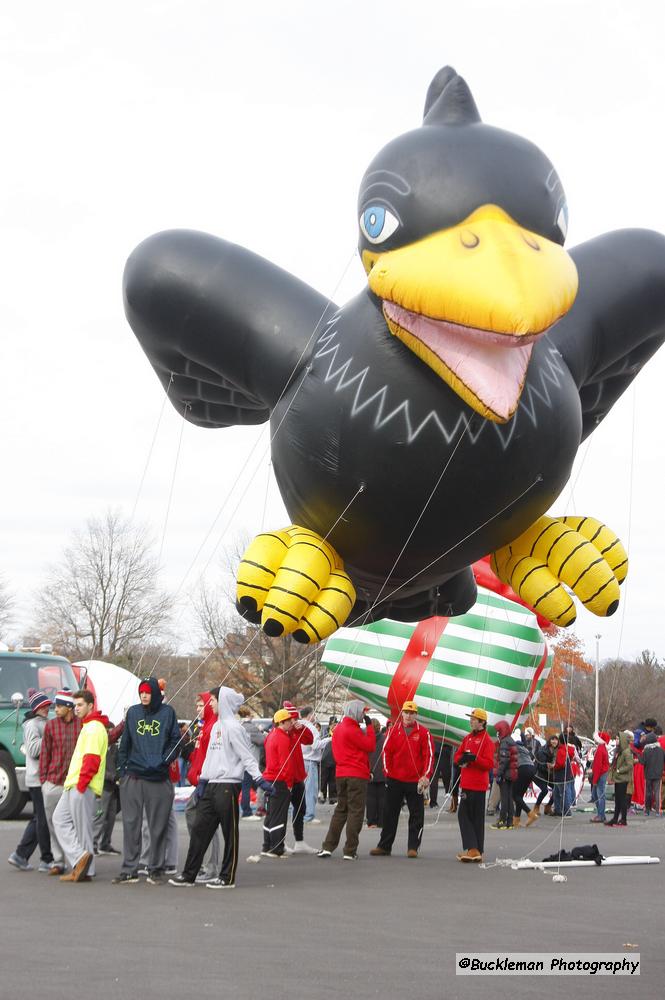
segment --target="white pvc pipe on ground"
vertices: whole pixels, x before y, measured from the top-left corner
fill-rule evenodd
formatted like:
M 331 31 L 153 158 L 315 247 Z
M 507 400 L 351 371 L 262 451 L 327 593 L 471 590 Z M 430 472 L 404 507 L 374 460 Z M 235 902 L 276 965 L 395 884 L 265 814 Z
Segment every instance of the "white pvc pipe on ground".
M 534 862 L 527 859 L 518 861 L 510 866 L 514 869 L 541 869 L 579 867 L 601 867 L 625 865 L 635 865 L 656 864 L 660 862 L 660 858 L 648 856 L 610 856 L 603 860 L 601 865 L 597 865 L 594 861 L 585 860 Z

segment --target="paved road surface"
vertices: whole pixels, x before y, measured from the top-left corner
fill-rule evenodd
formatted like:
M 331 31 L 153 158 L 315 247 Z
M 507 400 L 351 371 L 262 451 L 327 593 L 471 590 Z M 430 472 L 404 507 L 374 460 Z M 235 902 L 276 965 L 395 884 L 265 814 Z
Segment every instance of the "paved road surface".
M 304 856 L 252 864 L 243 859 L 260 849 L 260 823 L 241 823 L 241 861 L 235 891 L 109 884 L 119 866 L 115 858 L 100 858 L 95 883 L 71 885 L 34 872 L 19 873 L 4 861 L 19 839 L 22 822 L 0 822 L 0 899 L 3 905 L 0 938 L 0 995 L 7 1000 L 69 1000 L 78 993 L 99 1000 L 168 1000 L 190 996 L 265 997 L 310 1000 L 329 997 L 442 998 L 574 996 L 579 997 L 661 997 L 665 991 L 664 901 L 665 897 L 665 820 L 635 818 L 625 830 L 590 826 L 587 815 L 579 814 L 564 824 L 563 847 L 597 841 L 603 854 L 663 854 L 663 864 L 656 866 L 567 870 L 568 882 L 555 885 L 550 874 L 458 864 L 454 856 L 460 848 L 456 817 L 445 814 L 425 831 L 422 855 L 416 862 L 405 857 L 406 822 L 401 822 L 393 858 L 371 859 L 366 854 L 376 842 L 376 831 L 363 831 L 358 862 Z M 454 976 L 456 951 L 518 951 L 631 952 L 626 943 L 638 944 L 642 959 L 641 979 L 579 978 L 512 978 L 501 981 Z M 544 817 L 527 831 L 487 833 L 486 860 L 531 854 L 537 861 L 559 849 L 558 821 Z M 319 807 L 323 825 L 306 827 L 306 838 L 316 847 L 324 837 L 330 807 Z M 181 859 L 188 846 L 182 814 Z M 116 846 L 121 846 L 121 825 L 116 826 Z M 426 821 L 433 824 L 437 814 L 430 809 Z

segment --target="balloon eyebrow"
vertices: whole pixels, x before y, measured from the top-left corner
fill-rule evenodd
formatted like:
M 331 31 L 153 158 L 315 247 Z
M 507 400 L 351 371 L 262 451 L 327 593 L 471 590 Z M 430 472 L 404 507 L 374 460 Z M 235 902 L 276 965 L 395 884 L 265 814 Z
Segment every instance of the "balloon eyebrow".
M 386 188 L 395 192 L 400 195 L 407 195 L 411 193 L 411 187 L 407 180 L 400 175 L 391 171 L 383 170 L 376 170 L 367 175 L 365 179 L 367 183 L 361 190 L 361 198 L 365 199 L 369 191 L 375 187 Z

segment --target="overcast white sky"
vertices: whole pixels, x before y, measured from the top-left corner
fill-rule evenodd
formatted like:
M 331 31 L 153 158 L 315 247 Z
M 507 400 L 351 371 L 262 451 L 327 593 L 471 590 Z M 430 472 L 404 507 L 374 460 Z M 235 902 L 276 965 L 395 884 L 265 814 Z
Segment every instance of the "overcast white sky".
M 132 512 L 164 395 L 123 316 L 121 274 L 131 248 L 152 232 L 173 227 L 197 228 L 243 243 L 342 302 L 365 281 L 355 249 L 357 187 L 367 163 L 385 142 L 420 122 L 426 89 L 437 68 L 449 62 L 469 81 L 484 121 L 530 137 L 553 159 L 567 192 L 570 211 L 569 247 L 612 228 L 636 225 L 665 231 L 664 174 L 665 20 L 663 3 L 617 0 L 460 0 L 311 3 L 255 1 L 250 5 L 194 0 L 116 2 L 112 5 L 34 0 L 0 13 L 0 88 L 3 95 L 0 254 L 0 425 L 1 429 L 0 572 L 18 599 L 15 635 L 31 625 L 32 594 L 76 528 L 111 505 Z M 662 413 L 665 349 L 661 350 L 579 454 L 573 499 L 567 489 L 555 511 L 595 515 L 610 524 L 630 546 L 631 570 L 621 610 L 608 622 L 581 612 L 576 629 L 592 652 L 594 633 L 601 632 L 601 657 L 631 656 L 648 647 L 665 657 L 663 600 L 665 423 Z M 268 471 L 266 429 L 204 431 L 186 424 L 163 551 L 163 584 L 176 589 L 225 500 L 227 505 L 182 590 L 184 596 L 205 566 L 216 571 L 220 550 L 239 533 L 252 534 L 262 528 Z M 168 406 L 136 511 L 161 541 L 182 422 Z M 268 487 L 265 526 L 288 523 L 273 480 Z M 181 620 L 183 646 L 197 645 L 186 613 Z M 237 477 L 257 440 L 246 474 Z

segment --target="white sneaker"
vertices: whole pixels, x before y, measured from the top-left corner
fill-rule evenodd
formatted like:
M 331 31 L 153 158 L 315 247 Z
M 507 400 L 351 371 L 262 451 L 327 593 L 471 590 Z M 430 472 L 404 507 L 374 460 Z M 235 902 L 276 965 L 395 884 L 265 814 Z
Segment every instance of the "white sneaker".
M 318 854 L 318 849 L 315 848 L 309 845 L 304 841 L 295 842 L 294 849 L 294 853 L 299 853 L 311 855 L 314 854 Z
M 284 849 L 286 854 L 291 855 L 295 853 L 297 849 L 297 844 L 294 848 L 286 844 L 284 844 Z
M 247 816 L 241 816 L 240 818 L 242 822 L 258 822 L 262 821 L 263 817 L 258 816 L 255 814 Z
M 315 825 L 319 825 L 321 824 L 321 820 L 317 818 L 313 818 L 311 819 L 304 819 L 304 822 L 308 824 Z

